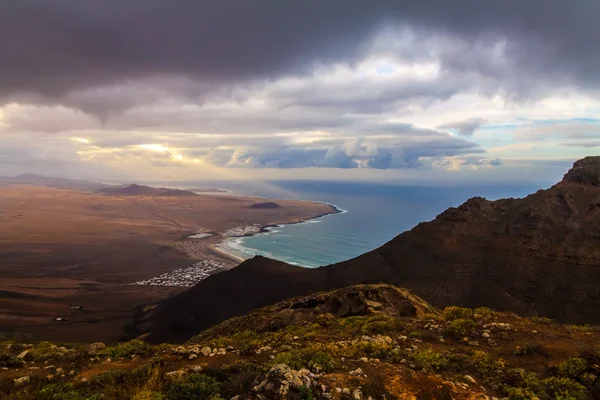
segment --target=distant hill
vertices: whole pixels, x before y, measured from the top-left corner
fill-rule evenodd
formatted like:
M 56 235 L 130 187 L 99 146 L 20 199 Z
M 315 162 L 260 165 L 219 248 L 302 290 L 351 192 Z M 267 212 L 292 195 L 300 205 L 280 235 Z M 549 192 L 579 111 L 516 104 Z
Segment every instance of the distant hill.
M 5 183 L 22 184 L 46 186 L 50 187 L 70 189 L 89 190 L 96 190 L 114 186 L 101 183 L 85 180 L 72 179 L 57 177 L 50 177 L 29 173 L 25 173 L 14 177 L 0 177 L 0 182 Z
M 196 196 L 197 194 L 192 192 L 178 189 L 164 188 L 155 188 L 148 186 L 133 184 L 125 186 L 106 188 L 99 190 L 98 193 L 107 195 L 126 196 L 166 196 Z
M 278 204 L 274 202 L 264 202 L 260 203 L 255 203 L 249 206 L 249 208 L 254 209 L 273 209 L 280 208 L 282 207 Z
M 149 332 L 149 339 L 156 341 L 184 340 L 193 334 L 227 319 L 290 297 L 357 284 L 372 283 L 387 283 L 408 288 L 437 307 L 452 305 L 471 307 L 485 306 L 532 316 L 538 315 L 572 323 L 600 323 L 600 157 L 588 157 L 576 162 L 561 182 L 546 190 L 541 190 L 522 199 L 506 199 L 491 201 L 478 197 L 470 199 L 460 206 L 446 210 L 433 221 L 422 223 L 411 230 L 401 234 L 379 248 L 351 260 L 316 269 L 306 269 L 261 257 L 249 259 L 232 270 L 214 275 L 182 294 L 165 300 L 156 307 L 146 325 L 137 327 L 142 332 Z

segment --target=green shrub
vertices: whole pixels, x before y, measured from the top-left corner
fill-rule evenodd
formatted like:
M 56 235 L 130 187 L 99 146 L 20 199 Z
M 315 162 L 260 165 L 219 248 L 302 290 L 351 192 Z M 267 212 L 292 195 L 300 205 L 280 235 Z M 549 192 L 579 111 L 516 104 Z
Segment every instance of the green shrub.
M 430 349 L 426 349 L 411 354 L 410 357 L 419 368 L 423 368 L 431 371 L 438 372 L 456 369 L 457 364 L 460 362 L 459 358 L 449 353 L 441 351 L 437 351 Z
M 270 366 L 283 363 L 288 365 L 293 369 L 298 370 L 302 368 L 307 368 L 313 370 L 318 366 L 322 371 L 327 372 L 335 369 L 336 364 L 331 354 L 321 351 L 310 349 L 301 349 L 297 350 L 294 350 L 277 354 L 270 364 Z
M 507 387 L 504 391 L 510 400 L 530 400 L 538 397 L 536 395 L 531 389 L 525 388 Z
M 590 399 L 587 390 L 584 386 L 577 382 L 568 378 L 562 377 L 551 377 L 543 380 L 542 382 L 550 398 L 558 400 L 583 400 Z
M 100 399 L 100 395 L 86 396 L 78 392 L 74 387 L 72 383 L 56 383 L 44 386 L 38 393 L 37 397 L 41 400 L 93 400 Z
M 574 357 L 566 360 L 559 364 L 558 369 L 559 374 L 569 378 L 576 379 L 582 376 L 587 371 L 590 366 L 586 359 Z
M 471 309 L 454 306 L 449 306 L 451 307 L 446 307 L 443 311 L 443 317 L 446 321 L 450 321 L 458 319 L 472 319 L 474 314 Z
M 387 316 L 374 316 L 368 318 L 361 329 L 362 333 L 367 335 L 376 334 L 386 334 L 397 331 L 400 327 L 397 319 Z
M 474 310 L 474 317 L 477 319 L 487 320 L 491 320 L 495 316 L 495 312 L 490 309 L 491 308 L 485 307 L 479 307 Z
M 13 355 L 9 354 L 3 354 L 1 355 L 0 356 L 0 367 L 14 368 L 18 368 L 22 366 L 24 362 Z
M 451 321 L 449 325 L 445 328 L 445 334 L 452 337 L 460 337 L 467 336 L 471 335 L 477 326 L 476 322 L 471 319 L 458 318 Z
M 526 344 L 523 346 L 519 346 L 514 352 L 515 355 L 524 356 L 544 356 L 546 357 L 550 355 L 548 353 L 542 345 L 538 344 Z
M 553 320 L 548 318 L 535 316 L 531 318 L 531 321 L 535 323 L 548 325 L 553 323 Z
M 222 382 L 222 393 L 225 398 L 230 398 L 242 393 L 249 393 L 254 386 L 254 383 L 262 372 L 262 368 L 255 364 L 250 362 L 241 362 L 223 367 L 220 372 L 221 376 L 217 379 Z
M 304 385 L 300 387 L 299 392 L 299 399 L 302 400 L 314 400 L 315 398 L 311 388 Z
M 91 378 L 91 383 L 97 386 L 103 387 L 106 386 L 112 386 L 119 385 L 125 383 L 128 372 L 122 369 L 112 369 L 100 373 L 96 375 Z
M 240 332 L 235 333 L 231 338 L 234 342 L 234 346 L 239 350 L 241 355 L 249 355 L 253 353 L 259 347 L 258 334 L 254 331 L 249 330 L 245 330 Z
M 130 341 L 118 344 L 118 345 L 109 347 L 104 350 L 103 353 L 113 358 L 125 357 L 140 356 L 147 356 L 151 354 L 151 349 L 149 344 L 143 341 L 136 339 Z
M 131 400 L 163 400 L 164 398 L 163 394 L 162 394 L 158 392 L 147 390 L 142 390 L 134 395 Z
M 183 380 L 174 382 L 169 387 L 166 394 L 166 399 L 171 400 L 207 400 L 220 398 L 221 385 L 213 378 L 203 374 L 193 374 Z
M 331 313 L 327 313 L 325 314 L 321 314 L 318 316 L 316 321 L 318 325 L 322 326 L 323 327 L 329 327 L 335 324 L 336 323 L 336 319 Z

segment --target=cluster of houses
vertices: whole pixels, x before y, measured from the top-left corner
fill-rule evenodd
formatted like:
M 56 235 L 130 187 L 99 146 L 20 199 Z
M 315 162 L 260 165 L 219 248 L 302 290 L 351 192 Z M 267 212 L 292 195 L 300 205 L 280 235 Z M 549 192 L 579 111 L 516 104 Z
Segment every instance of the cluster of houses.
M 191 287 L 209 276 L 213 272 L 226 266 L 222 263 L 214 260 L 202 260 L 188 267 L 178 269 L 168 273 L 163 274 L 159 276 L 133 283 L 133 285 L 167 286 L 174 287 Z

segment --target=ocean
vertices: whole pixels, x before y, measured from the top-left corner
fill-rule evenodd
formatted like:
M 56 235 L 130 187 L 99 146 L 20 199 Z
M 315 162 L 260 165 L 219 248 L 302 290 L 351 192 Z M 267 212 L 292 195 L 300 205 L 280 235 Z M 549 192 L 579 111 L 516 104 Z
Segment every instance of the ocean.
M 441 187 L 392 185 L 372 183 L 325 182 L 319 181 L 281 181 L 249 186 L 243 185 L 233 189 L 234 193 L 266 197 L 270 199 L 300 199 L 327 202 L 344 211 L 302 223 L 271 228 L 269 232 L 255 236 L 231 239 L 226 245 L 227 251 L 244 258 L 262 255 L 296 265 L 312 268 L 347 260 L 378 247 L 404 231 L 409 230 L 420 222 L 431 220 L 447 208 L 459 205 L 471 197 L 480 196 L 491 200 L 509 197 L 522 197 L 541 188 L 541 184 L 515 185 L 484 185 Z

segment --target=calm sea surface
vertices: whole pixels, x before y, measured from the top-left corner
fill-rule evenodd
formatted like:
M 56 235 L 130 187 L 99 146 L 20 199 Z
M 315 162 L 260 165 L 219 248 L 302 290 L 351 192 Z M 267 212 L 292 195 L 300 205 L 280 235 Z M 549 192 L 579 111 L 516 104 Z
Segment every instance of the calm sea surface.
M 512 186 L 495 185 L 444 187 L 405 186 L 363 183 L 286 181 L 233 188 L 234 193 L 262 196 L 270 198 L 302 199 L 327 202 L 343 209 L 344 213 L 327 216 L 304 223 L 273 228 L 270 232 L 252 237 L 231 239 L 228 244 L 228 250 L 241 257 L 248 258 L 258 254 L 306 267 L 316 267 L 349 259 L 380 246 L 402 232 L 410 229 L 420 222 L 433 219 L 446 208 L 459 205 L 471 197 L 478 196 L 494 199 L 509 197 L 522 197 L 541 188 L 539 184 Z

